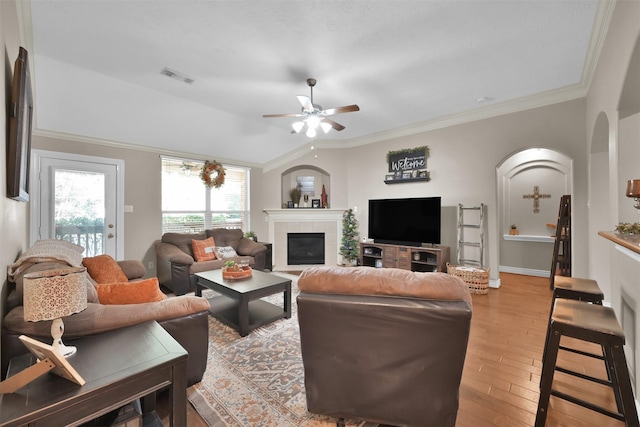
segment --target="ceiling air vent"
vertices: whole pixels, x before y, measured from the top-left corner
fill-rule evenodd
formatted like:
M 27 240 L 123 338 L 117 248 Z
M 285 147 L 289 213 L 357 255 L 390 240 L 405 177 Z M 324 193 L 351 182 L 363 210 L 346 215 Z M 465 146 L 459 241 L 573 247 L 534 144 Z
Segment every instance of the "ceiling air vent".
M 181 73 L 172 70 L 166 67 L 161 71 L 161 74 L 178 80 L 188 84 L 192 84 L 195 80 Z

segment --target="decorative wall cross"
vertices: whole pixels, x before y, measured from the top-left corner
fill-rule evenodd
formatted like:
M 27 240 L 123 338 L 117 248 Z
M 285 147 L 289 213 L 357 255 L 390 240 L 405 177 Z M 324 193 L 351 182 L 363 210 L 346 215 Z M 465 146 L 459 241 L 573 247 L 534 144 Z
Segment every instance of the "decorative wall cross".
M 533 199 L 533 212 L 535 213 L 539 213 L 540 211 L 539 199 L 550 198 L 551 198 L 551 194 L 540 194 L 539 190 L 539 186 L 534 186 L 533 194 L 527 194 L 523 195 L 524 200 L 525 199 Z

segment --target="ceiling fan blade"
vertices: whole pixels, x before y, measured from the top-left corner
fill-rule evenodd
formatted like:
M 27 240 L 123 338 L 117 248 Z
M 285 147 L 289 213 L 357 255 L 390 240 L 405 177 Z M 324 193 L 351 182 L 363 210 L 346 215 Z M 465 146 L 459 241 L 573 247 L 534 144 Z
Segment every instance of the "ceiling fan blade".
M 323 109 L 322 114 L 326 116 L 331 115 L 342 113 L 352 112 L 359 111 L 359 106 L 354 104 L 354 105 L 345 106 L 324 110 Z
M 338 123 L 327 118 L 324 118 L 320 121 L 323 122 L 328 123 L 337 131 L 342 131 L 346 127 Z
M 306 116 L 306 114 L 296 113 L 290 113 L 288 114 L 264 114 L 263 117 L 264 118 L 287 117 L 302 117 Z
M 297 97 L 299 101 L 303 108 L 303 111 L 308 112 L 310 113 L 314 111 L 314 108 L 312 103 L 309 97 L 305 96 L 298 95 Z

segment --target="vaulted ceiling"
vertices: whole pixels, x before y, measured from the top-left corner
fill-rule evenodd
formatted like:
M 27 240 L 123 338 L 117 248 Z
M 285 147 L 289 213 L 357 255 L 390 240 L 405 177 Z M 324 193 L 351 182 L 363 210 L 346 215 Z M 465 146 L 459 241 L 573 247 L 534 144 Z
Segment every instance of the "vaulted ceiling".
M 156 150 L 251 165 L 273 164 L 308 149 L 312 143 L 319 147 L 353 146 L 417 132 L 443 125 L 585 96 L 607 22 L 608 2 L 591 0 L 347 1 L 317 0 L 246 0 L 242 1 L 146 0 L 33 0 L 23 3 L 23 26 L 31 59 L 34 88 L 37 132 L 75 139 L 125 143 Z M 310 95 L 305 80 L 310 77 L 317 79 L 313 101 L 327 108 L 358 103 L 361 111 L 331 116 L 347 128 L 311 139 L 302 134 L 290 134 L 293 118 L 262 118 L 265 113 L 298 113 L 301 108 L 295 95 Z M 190 84 L 160 73 L 165 67 L 193 80 Z

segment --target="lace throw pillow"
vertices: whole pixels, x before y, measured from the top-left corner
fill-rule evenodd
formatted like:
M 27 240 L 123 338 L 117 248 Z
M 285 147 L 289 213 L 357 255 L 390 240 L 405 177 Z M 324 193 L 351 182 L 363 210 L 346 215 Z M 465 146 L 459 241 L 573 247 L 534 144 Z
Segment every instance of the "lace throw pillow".
M 226 246 L 222 247 L 215 247 L 214 250 L 215 253 L 217 258 L 222 259 L 226 259 L 230 258 L 237 257 L 237 254 L 233 247 L 229 246 Z

